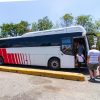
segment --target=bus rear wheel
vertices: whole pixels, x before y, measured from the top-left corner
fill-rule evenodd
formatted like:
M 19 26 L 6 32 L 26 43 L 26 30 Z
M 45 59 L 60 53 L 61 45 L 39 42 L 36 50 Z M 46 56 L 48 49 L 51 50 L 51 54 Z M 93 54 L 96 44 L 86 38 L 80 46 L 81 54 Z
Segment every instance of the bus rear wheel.
M 54 58 L 50 59 L 48 63 L 48 67 L 51 69 L 55 69 L 53 70 L 58 69 L 60 68 L 60 60 L 57 58 Z
M 3 65 L 4 63 L 4 61 L 2 57 L 0 57 L 0 65 Z

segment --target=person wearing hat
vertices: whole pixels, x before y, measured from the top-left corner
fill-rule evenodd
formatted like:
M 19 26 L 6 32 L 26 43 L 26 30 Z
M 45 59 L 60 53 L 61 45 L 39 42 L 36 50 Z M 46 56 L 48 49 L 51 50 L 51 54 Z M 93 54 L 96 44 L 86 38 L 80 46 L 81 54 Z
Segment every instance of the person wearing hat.
M 90 81 L 95 81 L 95 79 L 97 72 L 97 68 L 100 62 L 100 51 L 98 50 L 96 50 L 96 45 L 92 45 L 91 50 L 88 51 L 87 62 L 88 67 L 90 75 Z

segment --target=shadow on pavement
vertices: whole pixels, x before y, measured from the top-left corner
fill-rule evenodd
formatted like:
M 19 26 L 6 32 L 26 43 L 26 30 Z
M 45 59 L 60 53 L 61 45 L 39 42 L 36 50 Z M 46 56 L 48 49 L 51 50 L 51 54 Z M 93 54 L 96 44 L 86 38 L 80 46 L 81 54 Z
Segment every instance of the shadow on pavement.
M 95 79 L 95 81 L 92 81 L 88 80 L 89 82 L 94 83 L 99 83 L 100 85 L 100 80 Z

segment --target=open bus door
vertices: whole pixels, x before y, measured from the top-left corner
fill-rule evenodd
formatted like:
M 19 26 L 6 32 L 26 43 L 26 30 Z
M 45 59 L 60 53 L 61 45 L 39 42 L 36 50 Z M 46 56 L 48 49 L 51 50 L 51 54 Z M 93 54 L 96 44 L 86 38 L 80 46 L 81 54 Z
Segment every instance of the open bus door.
M 86 39 L 85 36 L 81 36 L 77 37 L 74 37 L 73 40 L 73 47 L 75 60 L 75 67 L 79 67 L 78 65 L 78 61 L 76 56 L 78 53 L 78 49 L 77 46 L 78 48 L 78 43 L 80 43 L 83 47 L 83 52 L 84 58 L 84 62 L 82 62 L 80 67 L 85 67 L 86 67 L 87 53 L 88 52 Z

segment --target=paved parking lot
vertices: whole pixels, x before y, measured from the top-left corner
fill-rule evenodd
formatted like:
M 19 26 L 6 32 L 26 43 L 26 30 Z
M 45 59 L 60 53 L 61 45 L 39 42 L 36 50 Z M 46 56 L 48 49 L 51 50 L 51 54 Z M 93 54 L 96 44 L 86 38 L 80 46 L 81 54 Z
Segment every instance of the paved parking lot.
M 86 81 L 82 82 L 78 81 L 73 81 L 60 79 L 50 78 L 38 76 L 27 75 L 14 73 L 6 72 L 0 72 L 0 100 L 99 100 L 100 98 L 100 79 L 98 79 L 97 83 L 92 83 L 88 82 L 88 75 L 86 75 Z

